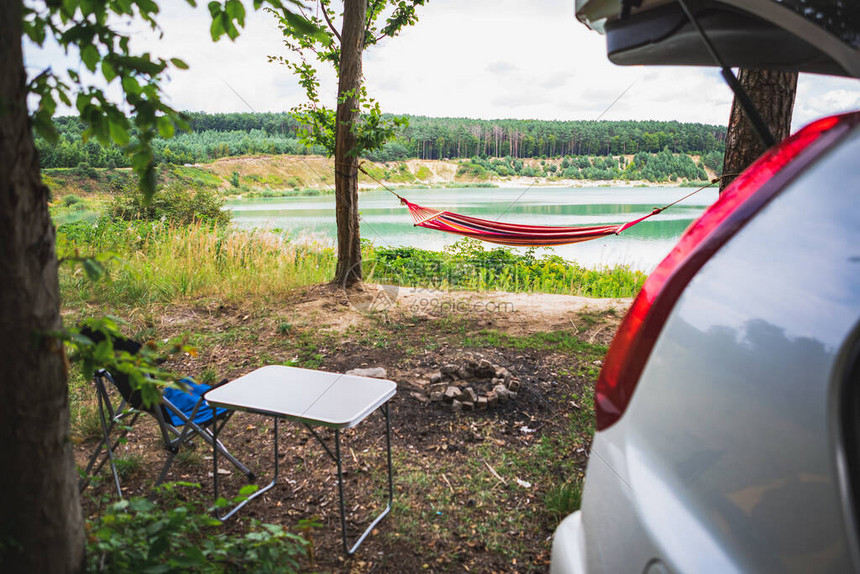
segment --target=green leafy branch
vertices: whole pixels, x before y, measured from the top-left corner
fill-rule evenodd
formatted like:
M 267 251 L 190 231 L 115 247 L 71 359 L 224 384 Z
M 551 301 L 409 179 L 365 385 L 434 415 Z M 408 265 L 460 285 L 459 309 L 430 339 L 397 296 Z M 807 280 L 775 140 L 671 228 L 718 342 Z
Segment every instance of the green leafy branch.
M 290 573 L 301 571 L 299 559 L 308 553 L 308 542 L 302 537 L 288 531 L 280 525 L 264 524 L 252 519 L 249 531 L 240 535 L 225 532 L 220 522 L 194 504 L 188 503 L 162 510 L 153 501 L 143 498 L 133 498 L 110 504 L 102 514 L 88 521 L 88 572 L 151 572 L 178 573 L 182 572 L 211 573 L 250 571 L 262 573 Z
M 323 147 L 333 156 L 335 149 L 336 117 L 335 111 L 321 104 L 319 92 L 319 69 L 310 63 L 311 56 L 321 63 L 328 63 L 339 73 L 340 47 L 340 36 L 331 13 L 331 0 L 319 0 L 318 5 L 322 18 L 301 13 L 317 28 L 316 34 L 305 34 L 287 18 L 275 15 L 284 37 L 284 44 L 296 60 L 281 56 L 270 56 L 269 61 L 284 65 L 298 78 L 299 84 L 305 91 L 308 101 L 290 111 L 304 127 L 301 136 L 302 142 L 309 146 L 318 145 Z M 338 105 L 353 98 L 358 102 L 359 119 L 349 126 L 357 142 L 349 154 L 356 157 L 368 151 L 379 149 L 396 135 L 397 130 L 408 125 L 406 117 L 394 117 L 383 114 L 377 101 L 368 97 L 366 90 L 363 86 L 358 94 L 351 91 L 338 94 Z M 425 5 L 425 0 L 393 2 L 389 0 L 377 0 L 369 2 L 365 31 L 365 46 L 375 45 L 384 38 L 397 36 L 404 28 L 417 22 L 417 7 Z M 386 11 L 388 15 L 380 31 L 376 24 Z M 342 10 L 334 18 L 343 18 Z
M 164 59 L 131 50 L 130 35 L 117 30 L 117 22 L 138 19 L 161 34 L 157 21 L 158 5 L 152 0 L 46 0 L 25 2 L 23 13 L 23 32 L 25 37 L 40 47 L 50 38 L 67 52 L 75 50 L 88 73 L 103 78 L 108 85 L 118 82 L 124 101 L 120 104 L 110 101 L 102 88 L 89 81 L 76 69 L 67 69 L 63 75 L 48 67 L 33 78 L 27 86 L 28 92 L 36 97 L 37 107 L 32 116 L 34 131 L 50 142 L 57 142 L 57 132 L 52 122 L 59 103 L 75 107 L 87 127 L 83 135 L 85 141 L 93 138 L 106 146 L 112 142 L 122 147 L 129 154 L 143 194 L 149 199 L 155 191 L 156 177 L 152 140 L 158 135 L 169 139 L 177 129 L 188 130 L 188 123 L 182 114 L 165 103 L 161 86 L 164 75 L 168 69 L 186 70 L 189 66 L 179 58 Z M 207 5 L 213 22 L 209 31 L 214 42 L 224 35 L 234 40 L 245 23 L 245 7 L 241 0 L 214 0 Z M 303 6 L 298 0 L 253 0 L 254 10 L 266 3 L 284 18 L 292 22 L 297 34 L 311 32 L 315 27 L 293 11 Z M 196 0 L 184 0 L 191 6 L 196 6 Z

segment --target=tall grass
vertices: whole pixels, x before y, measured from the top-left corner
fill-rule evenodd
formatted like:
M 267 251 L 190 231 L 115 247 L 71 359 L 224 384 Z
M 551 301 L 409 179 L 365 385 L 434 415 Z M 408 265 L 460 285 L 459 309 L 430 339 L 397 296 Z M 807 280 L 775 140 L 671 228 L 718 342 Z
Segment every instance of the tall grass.
M 198 223 L 182 226 L 148 222 L 107 222 L 103 220 L 96 224 L 69 224 L 58 229 L 58 251 L 61 258 L 70 255 L 84 256 L 107 252 L 117 253 L 118 262 L 111 267 L 107 281 L 91 282 L 80 269 L 65 265 L 61 269 L 61 288 L 65 303 L 86 302 L 133 305 L 205 298 L 235 301 L 248 297 L 284 295 L 298 286 L 320 283 L 331 279 L 337 257 L 332 249 L 309 243 L 292 242 L 280 235 L 262 230 L 247 231 Z
M 285 295 L 297 287 L 325 282 L 333 277 L 337 256 L 332 248 L 309 241 L 294 241 L 274 232 L 259 230 L 240 230 L 233 227 L 201 223 L 174 225 L 159 222 L 99 220 L 96 224 L 81 222 L 64 225 L 58 229 L 58 252 L 61 257 L 79 257 L 111 252 L 118 255 L 106 281 L 91 282 L 80 268 L 63 264 L 60 275 L 62 292 L 65 304 L 85 303 L 139 305 L 206 298 L 233 301 L 254 297 L 276 297 Z M 376 248 L 368 243 L 363 246 L 366 281 L 410 286 L 485 291 L 540 292 L 600 297 L 631 297 L 640 289 L 646 277 L 644 273 L 624 267 L 588 269 L 556 257 L 535 258 L 531 253 L 520 255 L 506 249 L 485 250 L 477 241 L 463 241 L 443 253 L 410 248 Z

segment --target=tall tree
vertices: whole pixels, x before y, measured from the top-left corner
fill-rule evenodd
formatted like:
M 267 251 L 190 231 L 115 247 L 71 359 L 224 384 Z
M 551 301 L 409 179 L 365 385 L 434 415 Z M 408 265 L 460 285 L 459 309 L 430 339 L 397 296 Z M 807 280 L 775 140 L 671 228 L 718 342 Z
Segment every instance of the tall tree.
M 118 22 L 135 17 L 157 30 L 158 6 L 151 0 L 50 0 L 27 2 L 0 0 L 0 373 L 0 438 L 7 470 L 0 474 L 0 489 L 5 503 L 0 517 L 0 572 L 61 573 L 83 570 L 85 544 L 82 514 L 77 492 L 77 478 L 69 440 L 69 412 L 64 347 L 58 332 L 61 328 L 58 270 L 53 228 L 47 207 L 48 189 L 42 184 L 32 129 L 48 139 L 57 136 L 51 120 L 59 102 L 75 106 L 87 126 L 85 137 L 119 144 L 129 153 L 143 189 L 150 197 L 156 187 L 151 143 L 156 134 L 169 136 L 185 123 L 178 113 L 162 102 L 160 81 L 167 68 L 187 68 L 180 59 L 165 60 L 132 51 L 129 36 L 118 31 Z M 97 84 L 90 83 L 73 68 L 61 74 L 48 68 L 27 83 L 22 54 L 23 37 L 41 46 L 49 38 L 79 57 L 86 68 L 109 83 L 118 82 L 132 118 L 128 118 Z M 210 1 L 211 37 L 236 37 L 244 23 L 245 9 L 240 0 Z M 30 117 L 27 105 L 29 95 L 36 98 L 37 110 Z M 268 0 L 268 4 L 283 13 L 288 12 L 280 0 Z M 87 269 L 93 273 L 99 262 L 89 259 Z M 133 127 L 138 138 L 129 137 Z M 252 0 L 257 8 L 263 0 Z M 313 27 L 305 21 L 305 31 Z
M 394 136 L 396 128 L 406 124 L 406 119 L 383 117 L 378 103 L 368 98 L 363 84 L 362 59 L 365 49 L 400 33 L 403 28 L 417 22 L 417 7 L 426 4 L 423 0 L 343 0 L 340 30 L 336 24 L 337 16 L 331 12 L 331 0 L 318 0 L 316 17 L 303 12 L 308 19 L 325 30 L 324 34 L 309 36 L 296 29 L 290 19 L 279 17 L 280 25 L 285 37 L 285 44 L 294 57 L 272 57 L 271 60 L 283 63 L 296 74 L 308 97 L 308 102 L 295 110 L 296 116 L 306 127 L 305 138 L 308 143 L 324 146 L 335 159 L 335 194 L 338 247 L 338 259 L 333 283 L 347 288 L 362 281 L 358 200 L 358 164 L 361 153 L 379 148 Z M 311 60 L 332 65 L 338 76 L 338 89 L 335 112 L 320 103 L 318 70 Z
M 790 133 L 798 76 L 797 72 L 751 69 L 741 69 L 738 78 L 740 85 L 744 88 L 761 115 L 777 142 L 786 138 Z M 721 180 L 720 191 L 730 184 L 735 177 L 766 151 L 763 143 L 753 128 L 737 98 L 735 98 L 732 106 L 726 138 L 726 148 L 722 172 L 725 177 Z
M 84 533 L 76 486 L 74 462 L 68 439 L 68 401 L 61 343 L 44 335 L 60 329 L 59 294 L 53 229 L 47 207 L 48 191 L 41 180 L 26 104 L 27 91 L 21 44 L 23 15 L 19 0 L 0 0 L 0 371 L 3 375 L 0 391 L 0 442 L 4 447 L 6 471 L 0 472 L 0 489 L 4 494 L 4 507 L 0 516 L 0 569 L 7 572 L 70 572 L 81 568 L 84 555 Z
M 341 47 L 338 78 L 338 101 L 335 126 L 335 165 L 336 215 L 338 254 L 335 282 L 348 286 L 362 280 L 361 269 L 360 231 L 358 213 L 358 158 L 354 150 L 356 146 L 356 135 L 352 128 L 358 120 L 362 82 L 362 58 L 365 42 L 365 24 L 367 20 L 367 0 L 345 0 L 341 36 Z

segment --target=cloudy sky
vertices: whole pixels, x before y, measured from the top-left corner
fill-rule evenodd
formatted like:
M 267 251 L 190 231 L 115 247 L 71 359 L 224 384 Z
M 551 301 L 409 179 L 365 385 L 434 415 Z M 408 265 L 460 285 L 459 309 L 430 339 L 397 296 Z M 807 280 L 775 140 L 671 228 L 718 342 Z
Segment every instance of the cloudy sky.
M 575 21 L 572 0 L 430 0 L 421 11 L 418 24 L 366 52 L 363 65 L 369 94 L 379 100 L 385 111 L 401 114 L 482 118 L 530 118 L 552 120 L 585 120 L 598 118 L 610 105 L 604 120 L 649 119 L 726 124 L 732 95 L 715 70 L 673 67 L 617 67 L 607 61 L 604 38 Z M 294 78 L 285 67 L 267 62 L 267 55 L 286 55 L 274 18 L 265 12 L 249 13 L 243 34 L 234 42 L 224 39 L 214 45 L 210 40 L 205 2 L 195 10 L 179 2 L 163 1 L 160 21 L 164 34 L 161 39 L 143 28 L 132 35 L 137 48 L 165 57 L 182 57 L 192 69 L 173 72 L 165 90 L 173 106 L 185 110 L 215 112 L 251 111 L 285 111 L 302 102 L 303 94 Z M 795 128 L 828 113 L 860 108 L 860 81 L 801 75 L 795 112 Z M 27 49 L 27 61 L 31 75 L 49 64 L 57 69 L 67 63 L 59 49 L 51 46 L 43 50 Z M 322 87 L 333 94 L 334 78 L 329 74 Z

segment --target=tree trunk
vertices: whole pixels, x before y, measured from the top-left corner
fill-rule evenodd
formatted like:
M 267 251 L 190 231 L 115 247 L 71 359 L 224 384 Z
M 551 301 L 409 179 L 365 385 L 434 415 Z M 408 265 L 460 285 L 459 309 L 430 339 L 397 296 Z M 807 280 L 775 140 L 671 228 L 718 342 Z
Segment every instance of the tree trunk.
M 741 69 L 738 79 L 770 128 L 777 142 L 789 136 L 798 76 L 797 72 Z M 720 191 L 724 190 L 735 178 L 766 150 L 757 135 L 736 98 L 732 107 L 726 139 L 726 146 Z
M 335 171 L 336 193 L 336 215 L 338 242 L 338 260 L 334 282 L 344 287 L 349 287 L 362 281 L 357 182 L 358 158 L 354 153 L 356 139 L 351 129 L 359 114 L 359 98 L 362 81 L 362 54 L 364 47 L 364 32 L 366 20 L 367 0 L 345 0 L 343 22 L 341 35 L 342 41 L 339 68 L 338 103 L 336 113 Z
M 0 374 L 0 443 L 4 452 L 0 484 L 3 506 L 0 516 L 0 568 L 3 572 L 60 573 L 82 571 L 85 551 L 84 532 L 74 463 L 69 436 L 69 406 L 62 344 L 48 334 L 61 328 L 59 292 L 54 231 L 47 207 L 48 191 L 42 182 L 26 106 L 25 76 L 21 45 L 22 3 L 16 0 L 0 0 Z

